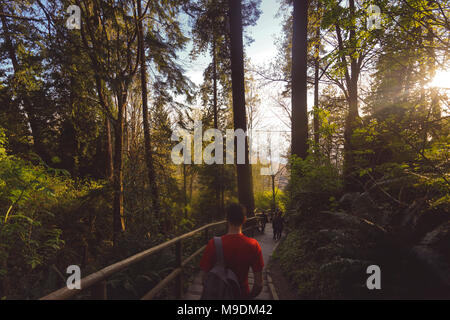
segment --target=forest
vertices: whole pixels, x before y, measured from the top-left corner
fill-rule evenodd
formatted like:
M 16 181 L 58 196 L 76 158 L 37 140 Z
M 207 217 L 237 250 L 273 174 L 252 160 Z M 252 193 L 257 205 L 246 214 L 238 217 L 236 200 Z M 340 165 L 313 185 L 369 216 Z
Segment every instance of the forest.
M 259 212 L 282 210 L 287 229 L 273 255 L 273 267 L 289 281 L 296 299 L 450 299 L 450 113 L 448 96 L 450 88 L 450 0 L 0 0 L 0 300 L 37 299 L 66 285 L 66 267 L 78 264 L 84 276 L 200 227 L 224 219 L 227 203 L 238 202 L 246 207 L 248 218 Z M 107 280 L 111 298 L 138 299 L 170 272 L 175 258 L 169 250 Z M 379 265 L 382 273 L 382 290 L 367 290 L 367 266 Z M 185 245 L 187 252 L 198 250 L 196 241 Z M 239 146 L 238 129 L 246 133 Z M 163 291 L 160 299 L 171 299 L 169 292 Z

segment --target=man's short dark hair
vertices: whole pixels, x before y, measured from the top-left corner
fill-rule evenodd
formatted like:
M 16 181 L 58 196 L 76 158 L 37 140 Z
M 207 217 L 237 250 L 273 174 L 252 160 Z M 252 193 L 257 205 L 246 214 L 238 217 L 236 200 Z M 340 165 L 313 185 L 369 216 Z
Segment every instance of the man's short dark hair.
M 226 208 L 227 220 L 229 223 L 235 226 L 239 226 L 243 224 L 245 220 L 246 216 L 246 208 L 240 204 L 236 203 L 232 203 Z

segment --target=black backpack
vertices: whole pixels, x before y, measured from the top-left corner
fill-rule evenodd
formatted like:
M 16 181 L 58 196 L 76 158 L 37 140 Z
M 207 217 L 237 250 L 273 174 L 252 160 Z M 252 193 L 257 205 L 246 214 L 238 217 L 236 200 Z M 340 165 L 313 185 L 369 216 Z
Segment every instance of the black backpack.
M 220 237 L 214 237 L 214 242 L 216 250 L 216 265 L 209 271 L 203 284 L 203 290 L 201 298 L 203 300 L 236 300 L 240 298 L 240 287 L 238 279 L 234 272 L 225 266 L 224 259 L 222 241 Z

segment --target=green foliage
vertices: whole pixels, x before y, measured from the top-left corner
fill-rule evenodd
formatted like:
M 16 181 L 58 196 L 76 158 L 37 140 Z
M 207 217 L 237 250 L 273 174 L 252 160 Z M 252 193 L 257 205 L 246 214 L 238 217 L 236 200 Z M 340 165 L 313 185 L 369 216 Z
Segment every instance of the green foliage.
M 88 218 L 97 219 L 96 224 L 101 225 L 104 214 L 97 218 L 96 214 L 106 202 L 95 201 L 96 209 L 88 197 L 94 197 L 103 186 L 99 183 L 89 182 L 76 182 L 70 179 L 64 171 L 49 168 L 42 163 L 35 165 L 27 161 L 5 153 L 3 146 L 6 142 L 4 135 L 0 135 L 1 145 L 0 156 L 0 254 L 2 263 L 0 265 L 0 281 L 3 285 L 0 296 L 37 298 L 50 288 L 56 288 L 59 282 L 51 284 L 47 282 L 50 274 L 55 274 L 53 268 L 64 270 L 70 264 L 82 264 L 82 260 L 79 255 L 84 244 L 90 244 L 96 237 L 96 230 L 88 227 Z M 92 247 L 93 253 L 101 247 Z
M 269 190 L 265 191 L 259 192 L 255 194 L 255 208 L 257 208 L 263 210 L 268 210 L 272 209 L 273 205 L 273 194 L 271 190 Z M 287 199 L 288 201 L 287 196 L 284 191 L 276 187 L 275 190 L 275 206 L 280 209 L 284 212 L 286 209 Z
M 0 256 L 3 262 L 0 266 L 0 278 L 5 281 L 15 273 L 25 275 L 47 262 L 49 258 L 53 257 L 65 242 L 61 238 L 61 231 L 58 227 L 47 224 L 43 221 L 54 219 L 54 214 L 40 206 L 41 202 L 54 197 L 53 174 L 41 166 L 32 166 L 23 160 L 5 154 L 3 146 L 5 142 L 4 137 L 0 137 L 1 143 L 0 154 Z M 4 292 L 2 296 L 8 294 Z
M 331 204 L 329 200 L 339 195 L 342 191 L 342 180 L 340 175 L 338 169 L 329 163 L 325 162 L 323 164 L 317 163 L 313 156 L 308 156 L 305 160 L 295 157 L 290 159 L 291 178 L 288 189 L 292 203 L 291 206 L 298 208 L 300 212 L 310 214 L 315 214 L 321 209 L 326 209 Z
M 293 178 L 291 191 L 295 197 L 296 194 L 311 192 L 312 193 L 321 193 L 319 192 L 335 193 L 340 191 L 341 185 L 339 178 L 339 172 L 335 167 L 329 164 L 321 165 L 317 165 L 314 160 L 313 157 L 309 156 L 305 160 L 295 157 L 292 158 L 290 162 L 291 168 L 291 172 L 293 172 Z
M 393 241 L 376 229 L 369 225 L 362 226 L 350 220 L 346 221 L 324 213 L 313 216 L 304 217 L 297 226 L 278 247 L 274 255 L 275 260 L 279 265 L 291 283 L 297 288 L 297 292 L 300 298 L 311 299 L 422 299 L 436 294 L 436 290 L 439 283 L 429 271 L 412 255 L 399 244 Z M 368 290 L 366 286 L 367 275 L 366 270 L 368 266 L 374 264 L 380 266 L 382 273 L 382 290 Z

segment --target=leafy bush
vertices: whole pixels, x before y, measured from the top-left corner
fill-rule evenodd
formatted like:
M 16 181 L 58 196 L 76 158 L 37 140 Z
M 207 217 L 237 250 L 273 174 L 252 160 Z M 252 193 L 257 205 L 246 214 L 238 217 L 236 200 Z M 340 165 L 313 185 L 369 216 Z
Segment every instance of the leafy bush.
M 56 288 L 64 282 L 60 278 L 66 267 L 71 264 L 81 265 L 88 262 L 83 260 L 83 250 L 96 234 L 95 230 L 88 228 L 88 215 L 93 219 L 96 210 L 92 204 L 103 206 L 105 202 L 98 201 L 90 202 L 89 197 L 92 193 L 101 189 L 102 185 L 91 181 L 77 182 L 71 180 L 66 172 L 50 168 L 37 159 L 35 164 L 17 157 L 8 155 L 5 150 L 6 138 L 0 133 L 0 279 L 1 287 L 0 296 L 13 297 L 37 298 L 49 288 Z M 99 218 L 96 224 L 101 224 L 103 219 Z
M 273 205 L 273 195 L 272 191 L 262 191 L 264 192 L 259 192 L 255 194 L 255 208 L 266 210 L 271 209 Z M 275 204 L 277 208 L 279 208 L 283 211 L 285 211 L 287 199 L 284 191 L 275 187 Z
M 342 193 L 342 180 L 336 167 L 327 162 L 318 162 L 314 157 L 309 156 L 304 160 L 295 156 L 290 159 L 291 179 L 288 188 L 291 202 L 290 207 L 295 208 L 298 213 L 307 214 L 314 214 L 321 210 L 327 209 L 334 205 L 335 199 Z
M 370 299 L 415 298 L 446 297 L 438 290 L 439 282 L 407 249 L 406 251 L 402 245 L 392 241 L 368 223 L 364 226 L 323 213 L 319 213 L 312 216 L 304 216 L 296 228 L 290 232 L 277 248 L 274 257 L 286 276 L 294 285 L 300 298 L 305 299 Z M 367 290 L 366 281 L 369 276 L 366 272 L 367 267 L 373 264 L 380 266 L 382 274 L 382 290 Z

